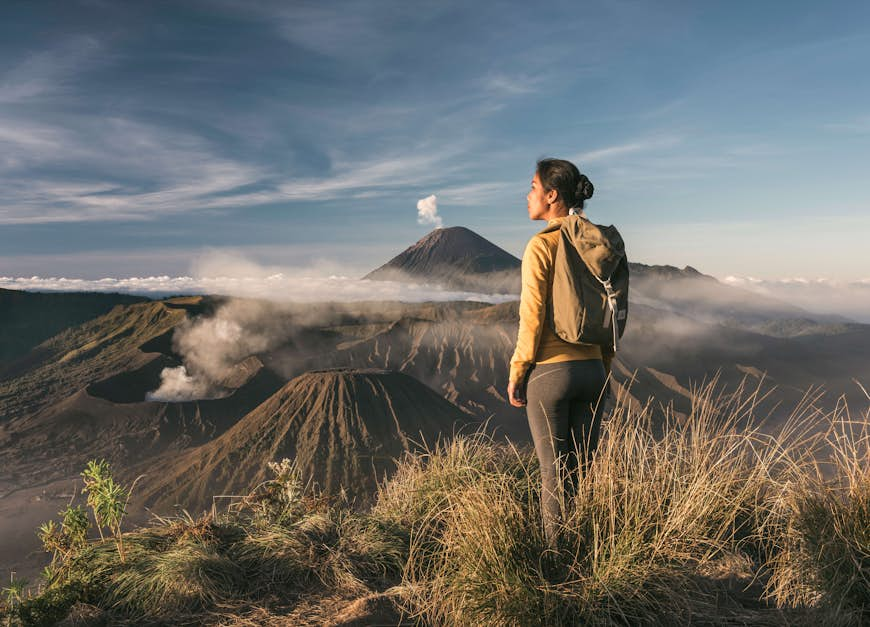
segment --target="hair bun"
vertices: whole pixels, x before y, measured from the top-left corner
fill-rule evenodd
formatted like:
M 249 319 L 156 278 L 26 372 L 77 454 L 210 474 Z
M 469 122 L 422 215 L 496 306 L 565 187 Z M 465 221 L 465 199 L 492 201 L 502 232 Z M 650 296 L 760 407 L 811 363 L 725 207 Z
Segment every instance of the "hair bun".
M 578 200 L 587 200 L 593 196 L 594 186 L 585 174 L 580 174 L 580 178 L 576 188 L 575 195 Z

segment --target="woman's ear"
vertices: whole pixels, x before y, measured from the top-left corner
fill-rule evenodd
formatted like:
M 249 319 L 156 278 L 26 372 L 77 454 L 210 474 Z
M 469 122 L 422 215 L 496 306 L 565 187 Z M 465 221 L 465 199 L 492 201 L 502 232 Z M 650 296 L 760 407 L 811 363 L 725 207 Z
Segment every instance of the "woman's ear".
M 546 196 L 546 200 L 548 204 L 554 204 L 558 197 L 558 191 L 554 189 L 547 191 Z

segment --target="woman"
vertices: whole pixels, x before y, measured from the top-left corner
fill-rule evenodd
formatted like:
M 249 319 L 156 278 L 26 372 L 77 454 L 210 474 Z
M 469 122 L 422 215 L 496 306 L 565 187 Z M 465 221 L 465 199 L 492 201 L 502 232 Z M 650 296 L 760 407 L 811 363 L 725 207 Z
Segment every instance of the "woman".
M 523 254 L 519 329 L 516 348 L 511 360 L 508 393 L 509 402 L 516 407 L 526 406 L 529 424 L 540 466 L 542 478 L 541 506 L 546 537 L 551 546 L 555 543 L 561 514 L 561 504 L 575 493 L 579 465 L 584 471 L 597 445 L 603 401 L 602 396 L 612 355 L 598 345 L 572 344 L 559 339 L 547 322 L 549 301 L 553 278 L 553 263 L 560 234 L 557 226 L 573 212 L 582 215 L 583 205 L 593 194 L 593 184 L 571 162 L 557 159 L 544 159 L 538 162 L 527 199 L 529 219 L 548 221 L 548 228 L 531 238 Z

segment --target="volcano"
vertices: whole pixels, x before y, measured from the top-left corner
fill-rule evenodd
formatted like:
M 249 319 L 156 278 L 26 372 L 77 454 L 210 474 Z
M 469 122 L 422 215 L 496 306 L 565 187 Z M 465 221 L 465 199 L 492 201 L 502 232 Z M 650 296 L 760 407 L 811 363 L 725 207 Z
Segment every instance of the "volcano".
M 465 290 L 484 290 L 497 293 L 519 293 L 521 260 L 465 227 L 448 227 L 434 230 L 401 253 L 363 278 L 374 280 L 422 281 L 442 284 L 449 288 Z
M 313 483 L 326 494 L 338 494 L 341 490 L 358 497 L 372 494 L 378 481 L 394 469 L 396 460 L 406 451 L 417 450 L 421 443 L 433 444 L 439 437 L 450 435 L 469 420 L 457 407 L 411 376 L 394 371 L 369 369 L 333 369 L 309 372 L 294 378 L 220 437 L 164 464 L 150 465 L 161 469 L 155 479 L 147 479 L 140 493 L 148 507 L 166 508 L 179 504 L 189 508 L 209 506 L 213 494 L 242 494 L 268 477 L 267 462 L 284 458 L 295 459 L 304 481 Z

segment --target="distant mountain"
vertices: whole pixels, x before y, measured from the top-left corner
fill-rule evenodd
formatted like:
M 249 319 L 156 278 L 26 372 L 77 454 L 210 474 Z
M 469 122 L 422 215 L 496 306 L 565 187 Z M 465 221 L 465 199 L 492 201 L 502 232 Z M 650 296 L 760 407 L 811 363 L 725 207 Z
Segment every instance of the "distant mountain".
M 490 293 L 519 293 L 519 272 L 521 260 L 465 227 L 450 227 L 434 230 L 410 247 L 363 278 L 372 280 L 421 281 L 442 284 L 446 287 L 464 290 L 485 290 Z
M 142 501 L 152 507 L 167 509 L 178 503 L 188 508 L 209 506 L 213 494 L 242 494 L 269 476 L 266 462 L 283 458 L 295 459 L 305 481 L 311 481 L 327 493 L 336 494 L 343 490 L 360 497 L 372 493 L 377 481 L 395 468 L 395 461 L 403 452 L 416 449 L 421 442 L 431 444 L 468 422 L 469 418 L 437 393 L 410 376 L 394 371 L 366 369 L 336 369 L 309 372 L 291 380 L 266 401 L 241 419 L 234 427 L 213 441 L 159 464 L 160 472 L 146 479 L 139 491 Z
M 632 279 L 645 279 L 667 281 L 674 281 L 687 279 L 718 283 L 718 280 L 711 276 L 702 273 L 693 267 L 688 265 L 681 269 L 677 267 L 669 265 L 650 265 L 639 263 L 630 262 L 629 267 Z
M 493 274 L 516 273 L 515 284 L 511 286 L 511 293 L 519 293 L 519 275 L 521 260 L 466 227 L 448 227 L 434 230 L 385 264 L 363 277 L 371 280 L 427 281 L 432 282 L 439 281 L 449 287 L 462 288 L 470 282 L 482 286 Z M 629 263 L 632 278 L 668 281 L 692 279 L 718 283 L 715 278 L 701 273 L 689 265 L 682 269 L 668 265 L 649 265 L 637 263 Z

